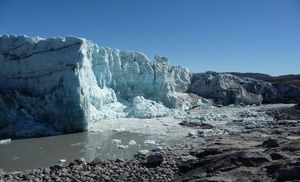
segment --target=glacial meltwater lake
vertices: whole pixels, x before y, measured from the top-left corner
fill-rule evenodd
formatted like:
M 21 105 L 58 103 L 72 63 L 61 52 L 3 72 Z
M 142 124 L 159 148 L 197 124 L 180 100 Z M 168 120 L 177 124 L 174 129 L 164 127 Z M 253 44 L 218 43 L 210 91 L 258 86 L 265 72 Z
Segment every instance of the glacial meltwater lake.
M 60 159 L 66 159 L 66 164 L 76 159 L 83 157 L 86 161 L 91 161 L 96 158 L 103 159 L 113 159 L 117 158 L 126 159 L 132 158 L 133 155 L 137 153 L 138 150 L 143 150 L 145 149 L 150 150 L 158 146 L 169 146 L 176 143 L 176 139 L 167 140 L 160 138 L 156 138 L 152 135 L 146 135 L 139 133 L 133 133 L 126 131 L 107 131 L 103 132 L 87 132 L 47 137 L 26 139 L 13 140 L 8 144 L 0 145 L 0 167 L 6 171 L 11 172 L 9 171 L 32 169 L 43 167 L 48 167 L 52 165 L 58 164 Z M 121 140 L 120 146 L 129 147 L 124 149 L 116 146 L 113 139 Z M 129 141 L 133 140 L 137 143 L 134 145 L 129 145 Z M 155 141 L 155 144 L 144 143 L 147 141 Z
M 190 132 L 196 132 L 199 130 L 188 127 L 181 126 L 182 119 L 176 119 L 172 117 L 167 117 L 163 118 L 151 118 L 147 119 L 127 118 L 122 118 L 111 120 L 102 120 L 97 123 L 91 123 L 90 127 L 88 132 L 47 137 L 15 140 L 13 140 L 8 144 L 4 144 L 0 145 L 0 167 L 6 171 L 10 171 L 31 169 L 43 167 L 48 167 L 52 165 L 58 164 L 60 159 L 66 159 L 66 164 L 76 159 L 83 157 L 86 161 L 91 161 L 96 158 L 103 159 L 113 159 L 117 158 L 126 159 L 132 158 L 137 151 L 146 149 L 150 150 L 158 146 L 165 147 L 171 146 L 182 142 L 188 136 Z M 252 123 L 256 121 L 270 121 L 270 118 L 266 114 L 255 111 L 259 109 L 278 107 L 282 105 L 265 105 L 256 107 L 223 107 L 219 108 L 215 107 L 206 109 L 197 109 L 191 113 L 190 118 L 209 117 L 214 119 L 207 121 L 216 127 L 212 132 L 208 128 L 206 135 L 225 134 L 229 132 L 234 132 L 241 129 L 225 124 L 230 121 L 243 119 L 245 122 Z M 240 115 L 248 111 L 250 117 Z M 134 145 L 129 145 L 129 143 L 137 143 Z M 133 140 L 136 142 L 129 142 Z

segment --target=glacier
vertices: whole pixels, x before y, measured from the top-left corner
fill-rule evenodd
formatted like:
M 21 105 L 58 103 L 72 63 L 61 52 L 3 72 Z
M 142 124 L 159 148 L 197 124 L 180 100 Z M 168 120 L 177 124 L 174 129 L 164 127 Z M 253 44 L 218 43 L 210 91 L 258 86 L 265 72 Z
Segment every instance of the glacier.
M 10 127 L 15 128 L 21 132 L 33 125 L 47 128 L 51 126 L 54 130 L 47 130 L 48 134 L 54 134 L 58 132 L 66 133 L 84 131 L 104 118 L 109 119 L 125 117 L 136 117 L 141 118 L 167 116 L 172 108 L 186 109 L 194 105 L 184 98 L 196 97 L 186 93 L 189 86 L 192 74 L 189 69 L 179 66 L 169 66 L 167 57 L 156 56 L 153 62 L 144 53 L 129 51 L 124 51 L 100 46 L 86 39 L 76 37 L 54 38 L 34 38 L 25 36 L 1 35 L 0 40 L 0 113 L 1 117 L 0 124 L 0 133 Z M 23 127 L 21 123 L 27 123 L 28 127 Z
M 193 73 L 187 68 L 169 65 L 168 58 L 157 55 L 152 61 L 144 53 L 131 51 L 124 51 L 98 45 L 89 40 L 72 36 L 60 38 L 45 38 L 9 35 L 0 35 L 0 139 L 13 138 L 23 138 L 86 131 L 93 131 L 106 120 L 114 121 L 121 118 L 131 118 L 146 119 L 160 117 L 170 117 L 177 119 L 189 118 L 190 110 L 196 107 L 204 109 L 210 109 L 217 105 L 243 105 L 269 103 L 290 103 L 299 102 L 300 94 L 300 89 L 292 85 L 274 84 L 265 81 L 248 78 L 244 78 L 225 73 L 208 72 L 204 73 Z M 209 120 L 218 120 L 218 116 L 202 114 L 194 119 Z

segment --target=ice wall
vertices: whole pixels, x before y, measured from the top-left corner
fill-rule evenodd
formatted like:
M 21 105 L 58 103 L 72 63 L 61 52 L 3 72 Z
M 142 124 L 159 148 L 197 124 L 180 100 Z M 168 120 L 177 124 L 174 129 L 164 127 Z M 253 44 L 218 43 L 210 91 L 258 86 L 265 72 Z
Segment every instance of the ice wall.
M 91 60 L 92 60 L 92 65 L 98 84 L 101 88 L 106 87 L 112 88 L 121 98 L 129 99 L 138 96 L 142 96 L 156 101 L 160 101 L 165 105 L 169 107 L 176 107 L 175 101 L 177 97 L 174 93 L 177 92 L 185 92 L 187 89 L 190 82 L 191 73 L 188 69 L 178 66 L 171 66 L 167 64 L 167 59 L 156 55 L 156 60 L 152 63 L 143 53 L 128 51 L 120 51 L 117 49 L 112 49 L 98 46 L 91 43 L 91 45 L 93 52 Z
M 185 92 L 190 82 L 191 73 L 188 69 L 177 66 L 168 66 L 166 58 L 157 56 L 155 61 L 151 62 L 144 54 L 138 52 L 124 51 L 99 46 L 90 41 L 84 39 L 73 37 L 41 39 L 43 38 L 32 38 L 25 36 L 12 36 L 2 35 L 0 39 L 0 91 L 2 95 L 8 92 L 14 92 L 13 96 L 17 104 L 13 105 L 7 102 L 3 103 L 3 108 L 11 110 L 22 109 L 26 111 L 27 115 L 31 117 L 37 122 L 51 124 L 55 130 L 65 132 L 73 132 L 86 130 L 89 123 L 102 118 L 117 117 L 125 117 L 127 114 L 119 114 L 123 111 L 130 105 L 136 96 L 142 96 L 148 99 L 161 102 L 166 106 L 170 108 L 178 106 L 178 96 L 177 92 Z M 10 124 L 4 122 L 5 118 L 0 118 L 0 127 L 5 127 Z M 120 104 L 119 100 L 126 101 Z

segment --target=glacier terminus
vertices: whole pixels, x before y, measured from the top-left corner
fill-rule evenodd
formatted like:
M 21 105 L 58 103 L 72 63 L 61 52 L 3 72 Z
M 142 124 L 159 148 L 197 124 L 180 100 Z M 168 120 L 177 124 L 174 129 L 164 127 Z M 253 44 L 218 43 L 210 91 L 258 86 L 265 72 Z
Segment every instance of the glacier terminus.
M 275 85 L 265 81 L 248 78 L 243 78 L 225 73 L 208 72 L 199 74 L 193 73 L 187 68 L 179 66 L 172 66 L 168 64 L 168 58 L 156 55 L 152 61 L 142 52 L 124 51 L 100 46 L 89 40 L 76 37 L 54 38 L 34 38 L 26 36 L 0 35 L 0 138 L 18 138 L 53 135 L 57 134 L 79 132 L 89 130 L 104 119 L 111 119 L 131 117 L 136 118 L 175 117 L 183 117 L 189 109 L 201 106 L 214 105 L 243 105 L 269 103 L 287 103 L 300 101 L 300 89 L 293 86 L 279 84 Z
M 84 131 L 88 129 L 90 123 L 100 122 L 104 118 L 133 117 L 139 117 L 143 118 L 165 116 L 171 113 L 171 109 L 192 107 L 191 103 L 185 99 L 190 97 L 186 92 L 190 83 L 191 73 L 187 68 L 168 65 L 166 57 L 156 56 L 154 61 L 150 61 L 148 57 L 141 52 L 123 51 L 100 46 L 88 40 L 76 37 L 56 38 L 32 38 L 25 36 L 2 35 L 0 39 L 0 89 L 1 93 L 0 104 L 1 112 L 0 131 L 1 135 L 12 137 L 18 137 L 18 135 L 30 136 L 33 130 L 39 131 L 45 127 L 54 129 L 43 131 L 47 134 L 59 132 L 66 133 Z M 20 131 L 14 136 L 8 132 L 8 128 Z

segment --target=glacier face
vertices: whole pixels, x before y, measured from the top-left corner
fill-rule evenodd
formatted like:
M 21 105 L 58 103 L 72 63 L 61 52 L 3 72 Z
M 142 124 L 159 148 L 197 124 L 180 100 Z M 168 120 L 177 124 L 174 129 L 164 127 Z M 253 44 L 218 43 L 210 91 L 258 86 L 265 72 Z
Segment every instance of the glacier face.
M 182 104 L 178 93 L 187 91 L 190 82 L 191 72 L 185 68 L 177 66 L 171 66 L 167 64 L 167 58 L 156 56 L 154 62 L 150 61 L 143 53 L 113 49 L 99 46 L 90 41 L 78 37 L 55 38 L 44 39 L 40 38 L 32 38 L 25 36 L 12 36 L 2 35 L 0 39 L 0 93 L 4 94 L 9 93 L 15 104 L 11 104 L 11 101 L 3 100 L 0 115 L 4 110 L 12 112 L 17 115 L 14 111 L 22 109 L 26 114 L 19 115 L 10 122 L 4 121 L 5 117 L 0 119 L 0 132 L 9 125 L 21 123 L 22 118 L 28 119 L 40 124 L 51 125 L 57 131 L 65 133 L 70 132 L 84 131 L 88 128 L 89 123 L 96 122 L 104 118 L 128 117 L 128 108 L 137 106 L 138 100 L 148 103 L 147 99 L 160 102 L 168 108 L 180 107 Z
M 169 107 L 176 107 L 174 100 L 176 100 L 175 92 L 185 92 L 189 87 L 191 74 L 189 69 L 178 66 L 170 66 L 165 62 L 159 60 L 159 56 L 156 56 L 156 60 L 152 63 L 143 53 L 128 51 L 120 51 L 117 49 L 104 48 L 90 42 L 89 41 L 92 52 L 91 58 L 93 71 L 95 75 L 99 87 L 103 88 L 104 87 L 112 88 L 121 98 L 133 98 L 137 96 L 143 96 L 156 101 L 160 101 L 165 105 Z

